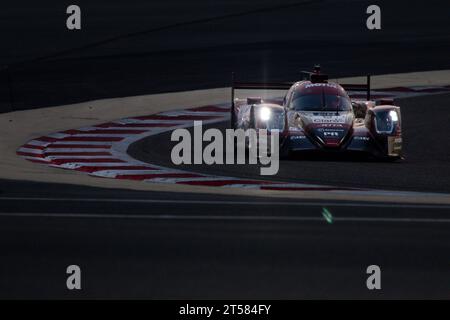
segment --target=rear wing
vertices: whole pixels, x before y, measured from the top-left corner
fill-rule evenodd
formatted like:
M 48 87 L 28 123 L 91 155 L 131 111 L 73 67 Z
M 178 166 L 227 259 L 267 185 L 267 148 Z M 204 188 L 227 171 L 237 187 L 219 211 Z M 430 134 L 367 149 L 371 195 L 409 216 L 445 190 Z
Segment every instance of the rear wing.
M 263 89 L 272 90 L 289 90 L 290 88 L 295 82 L 271 82 L 267 83 L 247 82 L 239 82 L 235 81 L 234 73 L 232 73 L 231 94 L 231 99 L 232 107 L 234 110 L 235 90 L 238 89 L 252 89 L 259 90 Z M 366 79 L 366 84 L 339 84 L 347 91 L 366 91 L 366 100 L 370 102 L 371 94 L 371 76 L 367 74 Z M 314 74 L 308 73 L 313 79 Z
M 235 81 L 235 77 L 233 72 L 232 74 L 231 89 L 231 97 L 232 109 L 234 109 L 235 94 L 235 90 L 240 89 L 252 89 L 259 90 L 263 89 L 272 90 L 289 90 L 289 88 L 295 83 L 293 82 L 273 82 L 269 83 L 247 82 L 239 82 Z

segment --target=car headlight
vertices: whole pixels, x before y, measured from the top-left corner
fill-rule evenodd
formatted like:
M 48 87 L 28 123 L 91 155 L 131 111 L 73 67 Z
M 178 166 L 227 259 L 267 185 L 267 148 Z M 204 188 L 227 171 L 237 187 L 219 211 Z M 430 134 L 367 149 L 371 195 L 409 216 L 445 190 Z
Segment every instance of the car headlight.
M 389 134 L 393 133 L 394 130 L 399 119 L 398 117 L 398 113 L 394 110 L 378 112 L 375 115 L 375 128 L 377 133 L 382 134 Z
M 271 110 L 267 107 L 262 107 L 259 112 L 259 116 L 262 121 L 266 121 L 270 120 L 271 116 Z
M 396 111 L 392 110 L 389 113 L 390 119 L 391 117 L 392 122 L 397 122 L 398 120 L 398 115 Z

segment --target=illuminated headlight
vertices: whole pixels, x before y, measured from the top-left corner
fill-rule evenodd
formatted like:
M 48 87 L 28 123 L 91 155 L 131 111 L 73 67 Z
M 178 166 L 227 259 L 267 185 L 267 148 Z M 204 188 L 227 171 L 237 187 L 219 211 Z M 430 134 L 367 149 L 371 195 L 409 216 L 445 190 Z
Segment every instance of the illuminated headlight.
M 266 121 L 270 120 L 271 116 L 271 110 L 267 107 L 262 107 L 259 112 L 259 116 L 262 121 Z
M 397 122 L 398 120 L 398 116 L 396 111 L 392 110 L 389 113 L 389 115 L 391 119 L 392 122 Z
M 397 112 L 395 110 L 391 110 L 387 112 L 379 112 L 376 114 L 375 121 L 375 126 L 377 133 L 382 134 L 389 134 L 393 133 L 395 127 L 399 120 Z

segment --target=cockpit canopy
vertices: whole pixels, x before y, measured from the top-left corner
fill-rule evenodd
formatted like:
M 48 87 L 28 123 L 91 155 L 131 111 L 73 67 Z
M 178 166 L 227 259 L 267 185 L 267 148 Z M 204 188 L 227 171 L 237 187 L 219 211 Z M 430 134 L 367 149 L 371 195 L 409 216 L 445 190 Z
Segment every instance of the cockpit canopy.
M 294 93 L 291 103 L 290 108 L 297 111 L 351 111 L 352 107 L 351 102 L 349 98 L 336 95 L 326 94 L 319 94 L 299 95 Z
M 350 99 L 343 88 L 339 85 L 334 83 L 312 83 L 307 81 L 296 84 L 291 98 L 289 107 L 294 110 L 299 111 L 351 111 L 352 107 Z

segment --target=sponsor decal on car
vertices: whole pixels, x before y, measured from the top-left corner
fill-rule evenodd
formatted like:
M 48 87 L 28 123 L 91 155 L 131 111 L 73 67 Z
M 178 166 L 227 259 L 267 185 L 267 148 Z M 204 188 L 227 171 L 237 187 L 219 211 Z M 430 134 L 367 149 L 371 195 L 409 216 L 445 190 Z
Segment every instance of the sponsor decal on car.
M 345 117 L 331 117 L 317 116 L 312 119 L 313 123 L 345 123 Z
M 330 83 L 310 83 L 305 85 L 305 88 L 318 87 L 328 87 L 337 89 L 338 87 L 337 85 Z
M 298 135 L 294 136 L 291 136 L 290 139 L 293 140 L 301 140 L 306 139 L 306 136 L 302 135 Z

